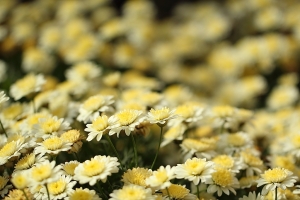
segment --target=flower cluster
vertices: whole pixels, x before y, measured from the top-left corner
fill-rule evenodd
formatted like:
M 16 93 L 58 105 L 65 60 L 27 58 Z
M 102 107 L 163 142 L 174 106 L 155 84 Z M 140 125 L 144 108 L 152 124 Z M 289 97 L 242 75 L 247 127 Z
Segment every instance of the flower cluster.
M 80 200 L 167 200 L 271 200 L 300 199 L 300 142 L 299 85 L 300 17 L 300 3 L 296 0 L 279 1 L 275 0 L 254 0 L 194 1 L 174 6 L 172 14 L 163 19 L 159 14 L 159 6 L 148 0 L 137 0 L 127 1 L 117 10 L 112 0 L 70 0 L 66 1 L 38 0 L 28 1 L 0 0 L 0 198 L 6 200 Z

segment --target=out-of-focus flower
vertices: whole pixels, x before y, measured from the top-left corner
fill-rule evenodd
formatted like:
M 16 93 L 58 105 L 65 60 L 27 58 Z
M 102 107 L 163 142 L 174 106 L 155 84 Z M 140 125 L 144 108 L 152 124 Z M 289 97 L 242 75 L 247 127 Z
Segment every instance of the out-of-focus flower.
M 137 168 L 129 169 L 123 174 L 122 179 L 122 180 L 126 186 L 127 185 L 132 184 L 141 186 L 146 187 L 147 185 L 145 181 L 146 179 L 152 175 L 152 170 L 144 168 L 139 168 L 139 167 Z
M 152 195 L 152 192 L 150 188 L 145 189 L 147 188 L 141 186 L 135 185 L 124 185 L 123 188 L 116 190 L 113 191 L 110 195 L 111 198 L 108 200 L 155 200 L 156 198 L 156 196 Z
M 170 166 L 170 165 L 165 166 L 167 167 L 161 166 L 160 167 L 160 168 L 154 171 L 153 171 L 152 175 L 145 180 L 146 184 L 153 188 L 158 189 L 164 189 L 170 186 L 171 184 L 170 180 L 171 181 L 174 177 L 175 179 L 175 168 Z

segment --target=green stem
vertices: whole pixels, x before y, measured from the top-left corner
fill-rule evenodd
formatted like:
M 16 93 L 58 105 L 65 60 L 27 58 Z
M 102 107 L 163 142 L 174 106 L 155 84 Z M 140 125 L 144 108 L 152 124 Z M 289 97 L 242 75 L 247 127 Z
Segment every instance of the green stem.
M 137 150 L 135 140 L 133 135 L 131 132 L 130 136 L 131 135 L 132 142 L 134 151 L 135 163 L 135 167 L 137 167 Z
M 80 162 L 78 154 L 75 152 L 73 154 L 76 160 Z
M 277 185 L 275 188 L 275 200 L 277 200 Z
M 113 150 L 118 159 L 120 163 L 120 167 L 123 171 L 123 168 L 120 157 L 118 153 L 111 140 L 109 136 L 106 134 L 105 136 Z
M 33 108 L 34 113 L 36 113 L 37 112 L 34 101 L 34 98 L 32 98 L 32 101 L 31 99 Z
M 5 130 L 1 120 L 0 119 L 0 124 L 3 131 L 7 138 L 8 138 L 8 136 Z
M 161 127 L 160 134 L 159 142 L 157 150 L 155 157 L 151 166 L 151 168 L 152 170 L 154 166 L 159 152 L 162 138 L 163 127 L 161 125 L 160 129 Z
M 25 191 L 25 189 L 21 189 L 21 190 L 23 193 L 26 199 L 26 200 L 30 200 L 29 199 Z
M 49 191 L 47 186 L 47 182 L 45 185 L 48 198 L 48 200 L 50 200 L 50 196 Z
M 197 195 L 198 199 L 200 199 L 200 195 L 199 186 L 201 182 L 200 180 L 199 182 L 196 186 L 197 188 Z

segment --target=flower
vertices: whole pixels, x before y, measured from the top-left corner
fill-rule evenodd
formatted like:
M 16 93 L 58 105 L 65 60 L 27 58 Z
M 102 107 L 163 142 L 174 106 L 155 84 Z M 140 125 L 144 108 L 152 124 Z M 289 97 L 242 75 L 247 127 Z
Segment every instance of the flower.
M 27 187 L 28 187 L 29 184 L 27 174 L 22 171 L 17 171 L 12 174 L 12 176 L 11 181 L 16 188 L 19 189 L 23 189 Z
M 56 200 L 65 198 L 72 190 L 76 183 L 76 181 L 71 181 L 72 179 L 70 176 L 62 175 L 58 180 L 53 182 L 47 183 L 47 187 L 49 194 L 51 200 Z M 43 187 L 40 192 L 44 194 L 44 199 L 47 199 L 48 197 L 47 192 L 45 187 Z
M 230 191 L 235 194 L 236 194 L 236 191 L 233 189 L 239 187 L 239 183 L 234 173 L 233 173 L 228 169 L 221 167 L 216 167 L 216 169 L 214 173 L 213 171 L 211 178 L 207 180 L 207 184 L 209 184 L 207 191 L 209 193 L 213 193 L 217 192 L 217 196 L 221 196 L 223 192 L 228 195 L 229 195 Z
M 24 192 L 25 192 L 28 199 L 29 200 L 34 200 L 32 193 L 28 190 L 30 189 L 25 188 L 23 191 L 18 189 L 10 190 L 9 195 L 8 193 L 8 197 L 7 195 L 3 200 L 22 200 L 26 199 L 27 200 L 24 196 Z
M 141 186 L 146 187 L 147 185 L 145 181 L 146 179 L 152 175 L 152 170 L 144 168 L 139 168 L 139 167 L 137 168 L 129 169 L 124 173 L 122 177 L 122 181 L 123 181 L 125 185 L 132 184 Z
M 264 185 L 265 185 L 262 190 L 262 195 L 266 195 L 269 191 L 272 191 L 276 189 L 274 188 L 280 188 L 284 190 L 288 187 L 292 187 L 297 180 L 299 178 L 296 176 L 294 176 L 292 172 L 284 168 L 277 167 L 275 168 L 266 170 L 262 175 L 261 173 L 261 177 L 258 181 L 257 179 L 258 186 L 257 184 L 258 187 Z
M 7 97 L 5 92 L 4 91 L 0 91 L 0 105 L 1 105 L 10 99 L 8 98 L 10 97 Z
M 160 109 L 154 109 L 152 108 L 148 113 L 147 118 L 151 124 L 158 124 L 160 126 L 164 126 L 166 122 L 170 119 L 172 119 L 176 117 L 175 112 L 175 110 L 171 110 L 170 112 L 170 109 L 166 107 L 164 107 Z
M 31 153 L 26 155 L 18 161 L 15 166 L 15 171 L 21 170 L 25 170 L 29 169 L 35 165 L 35 164 L 44 162 L 47 158 L 40 154 L 36 155 L 35 153 Z
M 212 172 L 214 172 L 213 165 L 214 167 L 214 163 L 210 161 L 206 161 L 205 157 L 204 159 L 198 158 L 191 158 L 193 159 L 189 159 L 183 164 L 179 164 L 175 167 L 174 171 L 176 175 L 176 178 L 181 179 L 186 179 L 193 182 L 197 186 L 200 182 L 205 183 L 207 179 L 211 177 Z
M 43 155 L 46 154 L 54 155 L 58 154 L 63 151 L 67 151 L 71 149 L 71 147 L 72 143 L 68 143 L 59 137 L 55 136 L 51 136 L 43 141 L 43 142 L 37 144 L 38 146 L 34 148 L 34 153 Z
M 77 188 L 69 193 L 68 197 L 65 198 L 65 200 L 84 200 L 82 199 L 87 200 L 101 200 L 101 199 L 96 193 L 94 190 L 90 190 L 87 188 L 84 189 L 80 187 L 81 188 Z
M 18 100 L 27 95 L 31 94 L 31 93 L 40 91 L 42 86 L 45 82 L 44 76 L 40 74 L 39 75 L 35 75 L 31 73 L 29 74 L 28 74 L 24 77 L 13 84 L 11 85 L 10 90 L 10 95 L 16 100 Z
M 249 176 L 253 176 L 255 174 L 257 175 L 261 173 L 263 168 L 264 168 L 263 161 L 258 157 L 249 152 L 245 151 L 241 152 L 240 154 L 243 162 L 246 166 L 246 175 Z
M 113 173 L 117 173 L 119 170 L 118 166 L 121 164 L 118 162 L 116 157 L 104 156 L 102 156 L 98 155 L 91 159 L 79 164 L 75 169 L 74 174 L 75 172 L 74 179 L 77 180 L 81 184 L 89 183 L 91 186 L 95 185 L 98 180 L 101 180 L 102 182 L 106 182 L 108 176 L 109 176 Z
M 117 133 L 117 137 L 119 137 L 119 134 L 121 130 L 124 130 L 126 135 L 129 136 L 131 132 L 133 132 L 137 126 L 143 122 L 145 118 L 142 116 L 143 112 L 138 110 L 129 109 L 125 109 L 120 111 L 111 117 L 112 122 L 111 129 L 109 132 L 109 135 L 113 135 L 113 134 Z
M 9 185 L 7 184 L 9 180 L 9 177 L 1 176 L 0 177 L 0 196 L 3 197 L 7 194 L 9 190 L 13 188 L 12 185 Z
M 187 189 L 184 185 L 172 184 L 167 188 L 162 190 L 161 191 L 164 196 L 168 196 L 170 198 L 178 200 L 196 200 L 198 199 L 196 195 L 191 194 L 189 189 Z
M 181 140 L 183 139 L 183 135 L 187 128 L 186 125 L 180 123 L 180 124 L 173 126 L 168 130 L 164 133 L 163 138 L 163 140 L 161 144 L 161 147 L 165 146 L 175 140 Z
M 155 171 L 153 171 L 152 175 L 145 180 L 146 184 L 156 189 L 163 189 L 170 186 L 171 184 L 170 179 L 171 181 L 174 177 L 175 179 L 175 170 L 174 166 L 172 169 L 170 165 L 165 166 L 167 167 L 161 166 L 160 167 L 160 168 Z
M 116 190 L 113 191 L 110 195 L 111 198 L 108 200 L 155 200 L 156 198 L 156 196 L 152 195 L 152 192 L 150 188 L 147 188 L 147 189 L 141 186 L 135 185 L 124 185 L 123 188 Z
M 108 117 L 105 115 L 104 115 L 94 118 L 91 124 L 87 124 L 86 126 L 87 128 L 83 129 L 88 132 L 89 132 L 87 139 L 87 141 L 91 141 L 92 140 L 96 137 L 96 140 L 99 141 L 100 141 L 103 135 L 108 133 L 108 129 L 110 125 L 112 122 L 111 117 L 109 120 Z
M 75 171 L 74 173 L 76 167 L 80 164 L 80 162 L 76 160 L 68 162 L 63 163 L 65 164 L 60 164 L 62 165 L 62 169 L 65 173 L 66 175 L 73 176 L 75 175 Z
M 0 149 L 0 166 L 6 163 L 12 158 L 17 157 L 21 154 L 20 151 L 25 145 L 26 147 L 26 143 L 23 143 L 25 142 L 20 140 L 14 141 L 8 142 Z
M 85 100 L 82 104 L 80 104 L 79 110 L 79 114 L 77 118 L 78 121 L 82 121 L 85 123 L 92 120 L 97 117 L 99 116 L 99 112 L 108 112 L 113 111 L 113 109 L 111 105 L 114 103 L 113 96 L 105 95 L 94 95 Z
M 241 160 L 241 159 L 237 157 L 233 157 L 228 155 L 219 155 L 215 157 L 212 160 L 216 165 L 227 169 L 235 173 L 238 173 L 240 170 L 245 168 L 245 166 Z
M 254 192 L 250 192 L 247 197 L 245 194 L 242 198 L 239 198 L 239 200 L 262 200 L 265 198 L 259 194 L 261 193 L 258 193 L 257 197 L 255 192 L 254 190 Z
M 63 133 L 60 137 L 65 143 L 71 143 L 71 148 L 69 152 L 78 152 L 80 149 L 82 145 L 82 139 L 84 139 L 84 136 L 78 131 L 80 130 L 73 129 L 71 130 L 69 130 Z
M 86 80 L 90 80 L 97 77 L 101 75 L 101 68 L 95 64 L 91 62 L 87 61 L 82 61 L 84 62 L 80 62 L 74 65 L 69 69 L 67 69 L 66 74 L 67 79 L 70 80 L 81 81 Z

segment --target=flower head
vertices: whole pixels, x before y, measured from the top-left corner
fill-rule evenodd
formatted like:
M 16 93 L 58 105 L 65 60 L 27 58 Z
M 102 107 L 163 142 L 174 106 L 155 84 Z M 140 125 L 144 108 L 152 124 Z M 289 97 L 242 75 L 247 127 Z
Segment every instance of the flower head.
M 125 185 L 124 187 L 118 190 L 114 190 L 113 193 L 110 194 L 111 198 L 108 200 L 155 200 L 156 198 L 156 196 L 152 195 L 152 192 L 150 188 L 147 188 L 147 189 L 141 186 L 135 185 Z
M 152 108 L 148 113 L 148 119 L 150 123 L 154 124 L 158 124 L 160 126 L 164 126 L 166 122 L 170 119 L 176 118 L 175 117 L 175 110 L 171 110 L 170 112 L 170 109 L 166 107 L 164 107 L 160 109 L 154 109 Z
M 90 190 L 86 188 L 84 189 L 80 187 L 81 188 L 77 188 L 69 193 L 68 197 L 64 198 L 67 200 L 82 200 L 80 199 L 89 200 L 101 200 L 101 199 L 96 193 L 94 190 Z
M 141 186 L 146 187 L 147 185 L 145 181 L 146 179 L 152 175 L 152 171 L 150 169 L 142 168 L 132 168 L 134 169 L 130 169 L 125 172 L 122 177 L 122 181 L 126 184 L 124 185 L 132 184 Z
M 170 186 L 171 184 L 170 179 L 171 181 L 174 177 L 175 179 L 175 168 L 171 168 L 170 165 L 165 166 L 167 167 L 162 166 L 158 169 L 155 171 L 153 171 L 152 175 L 145 180 L 146 184 L 156 189 L 163 189 Z

